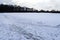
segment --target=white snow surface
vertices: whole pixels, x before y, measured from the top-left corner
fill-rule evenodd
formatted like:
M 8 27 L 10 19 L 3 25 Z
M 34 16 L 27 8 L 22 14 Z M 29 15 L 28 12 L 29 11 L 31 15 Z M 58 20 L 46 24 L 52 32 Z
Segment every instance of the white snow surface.
M 56 14 L 42 13 L 0 13 L 0 40 L 60 40 L 60 20 L 59 17 L 60 19 L 60 14 Z

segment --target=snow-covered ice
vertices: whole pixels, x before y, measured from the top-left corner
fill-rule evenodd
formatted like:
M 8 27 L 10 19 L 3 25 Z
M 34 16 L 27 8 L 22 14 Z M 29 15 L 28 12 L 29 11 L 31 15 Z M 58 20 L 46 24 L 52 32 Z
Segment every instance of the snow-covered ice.
M 0 13 L 0 40 L 60 40 L 60 14 L 56 14 L 42 13 Z

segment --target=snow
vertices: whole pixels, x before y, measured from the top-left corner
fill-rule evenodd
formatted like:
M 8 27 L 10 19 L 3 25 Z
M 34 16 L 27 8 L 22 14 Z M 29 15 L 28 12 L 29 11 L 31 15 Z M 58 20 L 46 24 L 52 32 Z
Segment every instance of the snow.
M 60 14 L 56 14 L 42 13 L 0 13 L 0 40 L 60 40 L 60 18 L 59 20 Z

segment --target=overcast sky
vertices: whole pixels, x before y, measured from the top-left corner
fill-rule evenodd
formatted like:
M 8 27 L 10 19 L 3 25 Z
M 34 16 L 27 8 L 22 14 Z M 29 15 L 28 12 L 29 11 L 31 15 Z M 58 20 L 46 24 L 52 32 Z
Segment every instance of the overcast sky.
M 0 3 L 9 4 L 14 4 L 22 6 L 31 7 L 31 8 L 40 9 L 51 10 L 51 9 L 60 10 L 60 0 L 0 0 Z

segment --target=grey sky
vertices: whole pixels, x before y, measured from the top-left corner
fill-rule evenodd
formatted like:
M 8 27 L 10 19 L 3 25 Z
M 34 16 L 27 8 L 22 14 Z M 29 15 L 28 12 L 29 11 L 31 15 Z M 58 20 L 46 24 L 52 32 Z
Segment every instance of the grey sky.
M 12 0 L 0 0 L 0 4 L 13 4 Z
M 51 10 L 51 9 L 60 10 L 60 0 L 1 0 L 0 3 L 13 4 L 24 6 L 31 7 L 32 9 L 32 7 L 36 9 L 40 9 Z

